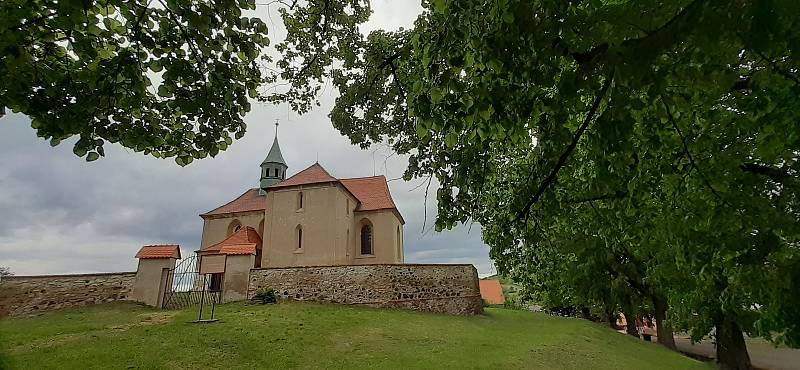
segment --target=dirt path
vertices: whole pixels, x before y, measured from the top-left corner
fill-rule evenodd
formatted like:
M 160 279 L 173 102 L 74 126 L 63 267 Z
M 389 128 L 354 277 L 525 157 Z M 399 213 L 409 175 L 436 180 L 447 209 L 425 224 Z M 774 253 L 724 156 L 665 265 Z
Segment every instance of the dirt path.
M 766 370 L 800 370 L 800 349 L 780 348 L 776 348 L 770 343 L 758 340 L 747 340 L 748 351 L 752 362 L 755 367 Z M 687 337 L 675 336 L 675 341 L 677 346 L 680 351 L 712 358 L 715 358 L 715 348 L 713 343 L 709 339 L 693 345 Z

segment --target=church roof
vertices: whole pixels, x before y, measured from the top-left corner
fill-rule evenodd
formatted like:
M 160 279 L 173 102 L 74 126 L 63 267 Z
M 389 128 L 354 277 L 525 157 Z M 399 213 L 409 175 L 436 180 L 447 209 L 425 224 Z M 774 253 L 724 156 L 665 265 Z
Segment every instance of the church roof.
M 266 209 L 266 197 L 259 193 L 259 189 L 255 188 L 248 190 L 237 198 L 226 204 L 200 215 L 202 217 L 227 214 L 234 213 L 256 211 L 262 211 Z
M 255 254 L 258 249 L 261 249 L 262 245 L 262 240 L 255 229 L 249 226 L 240 229 L 219 243 L 202 248 L 196 252 L 205 253 L 214 253 L 231 255 L 244 254 Z
M 277 188 L 318 183 L 333 182 L 339 181 L 329 174 L 319 163 L 316 163 L 311 166 L 303 170 L 283 181 L 268 187 L 271 188 Z
M 269 187 L 268 189 L 277 189 L 295 186 L 334 182 L 340 184 L 357 199 L 359 203 L 355 211 L 371 211 L 387 209 L 394 210 L 403 223 L 404 222 L 391 196 L 385 176 L 378 176 L 342 179 L 338 179 L 329 174 L 319 163 L 316 163 L 283 181 Z M 215 209 L 200 215 L 202 217 L 254 211 L 262 211 L 266 209 L 266 197 L 259 193 L 259 189 L 251 189 L 232 201 Z
M 275 163 L 286 164 L 281 152 L 277 137 L 277 132 L 272 145 L 272 146 L 265 160 L 261 163 Z
M 365 211 L 396 208 L 390 193 L 385 176 L 377 176 L 358 178 L 341 179 L 340 181 L 345 187 L 349 191 L 361 202 L 355 211 Z

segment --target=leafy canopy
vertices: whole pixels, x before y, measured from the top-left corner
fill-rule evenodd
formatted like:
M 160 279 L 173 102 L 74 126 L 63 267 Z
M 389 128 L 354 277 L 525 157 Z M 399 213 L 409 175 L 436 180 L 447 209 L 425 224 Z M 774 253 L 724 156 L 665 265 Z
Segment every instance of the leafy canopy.
M 261 71 L 258 58 L 269 43 L 266 26 L 260 19 L 241 15 L 244 10 L 255 9 L 255 0 L 151 0 L 45 1 L 9 0 L 0 3 L 0 94 L 0 115 L 8 108 L 29 116 L 37 134 L 55 146 L 68 137 L 79 136 L 73 151 L 91 162 L 104 154 L 104 142 L 112 142 L 158 157 L 176 157 L 177 164 L 186 165 L 194 159 L 215 155 L 244 134 L 246 126 L 242 118 L 250 109 L 248 98 L 257 96 L 257 88 L 272 79 Z
M 431 0 L 411 30 L 374 31 L 358 40 L 357 16 L 345 28 L 353 33 L 353 55 L 336 48 L 338 38 L 324 38 L 324 45 L 285 55 L 283 62 L 314 73 L 285 73 L 293 81 L 290 93 L 280 97 L 301 108 L 313 102 L 319 82 L 329 77 L 340 92 L 330 116 L 334 126 L 362 147 L 387 140 L 398 153 L 410 154 L 406 178 L 438 178 L 439 229 L 473 219 L 483 225 L 485 239 L 501 272 L 513 274 L 540 293 L 617 306 L 630 298 L 624 290 L 649 291 L 669 298 L 672 325 L 692 330 L 699 337 L 733 322 L 740 330 L 800 346 L 796 290 L 800 285 L 798 198 L 800 91 L 800 22 L 798 2 L 789 0 L 720 1 L 710 0 L 674 1 L 459 1 Z M 288 41 L 288 48 L 302 48 L 301 42 L 319 36 L 325 22 L 288 15 L 288 33 L 308 36 Z M 636 289 L 641 282 L 650 289 Z

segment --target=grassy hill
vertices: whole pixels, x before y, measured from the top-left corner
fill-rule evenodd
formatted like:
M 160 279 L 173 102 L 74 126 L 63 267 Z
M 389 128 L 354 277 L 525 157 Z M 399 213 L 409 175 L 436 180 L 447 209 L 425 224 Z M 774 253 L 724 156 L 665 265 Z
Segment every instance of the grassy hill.
M 132 304 L 117 303 L 49 313 L 33 317 L 0 320 L 0 369 L 176 369 L 191 368 L 210 369 L 301 368 L 305 369 L 330 368 L 355 369 L 427 368 L 578 369 L 710 369 L 712 365 L 699 362 L 666 350 L 655 344 L 642 342 L 583 320 L 551 317 L 543 314 L 489 308 L 485 316 L 459 317 L 402 311 L 304 303 L 286 303 L 265 306 L 236 303 L 218 307 L 219 322 L 208 324 L 188 323 L 196 317 L 196 310 L 163 311 Z

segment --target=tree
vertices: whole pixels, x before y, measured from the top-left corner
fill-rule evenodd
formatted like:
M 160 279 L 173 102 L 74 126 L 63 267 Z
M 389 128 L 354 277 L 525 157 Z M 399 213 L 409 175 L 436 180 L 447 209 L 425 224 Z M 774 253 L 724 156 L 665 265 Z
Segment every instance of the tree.
M 618 267 L 638 267 L 618 274 L 624 282 L 634 272 L 668 304 L 670 324 L 692 331 L 696 340 L 716 328 L 718 360 L 725 369 L 751 369 L 742 332 L 800 347 L 796 288 L 800 285 L 798 241 L 798 182 L 800 138 L 796 133 L 800 110 L 798 4 L 789 0 L 716 1 L 711 0 L 634 2 L 630 1 L 461 1 L 430 0 L 411 30 L 375 31 L 353 44 L 352 53 L 333 52 L 336 38 L 283 57 L 283 65 L 301 66 L 283 73 L 292 81 L 291 91 L 281 96 L 301 111 L 313 101 L 318 83 L 328 77 L 341 92 L 330 115 L 334 126 L 360 146 L 388 141 L 397 152 L 411 155 L 405 178 L 438 178 L 438 229 L 473 219 L 484 226 L 484 237 L 501 272 L 521 271 L 526 283 L 552 293 L 574 287 L 556 285 L 581 265 L 591 265 L 585 279 L 605 302 L 615 295 L 604 290 L 610 283 L 600 272 L 617 264 L 602 260 L 627 256 L 637 260 Z M 322 35 L 325 20 L 297 17 L 297 13 L 283 16 L 290 34 L 307 35 L 288 40 L 284 47 L 298 50 L 302 42 Z M 532 266 L 554 266 L 546 271 L 532 273 Z M 343 28 L 357 33 L 356 21 Z M 593 257 L 588 246 L 600 246 Z
M 9 267 L 1 266 L 0 267 L 0 279 L 4 278 L 2 277 L 12 276 L 14 275 L 12 271 L 11 271 Z
M 242 116 L 251 109 L 247 97 L 255 97 L 260 85 L 273 79 L 261 71 L 258 57 L 269 42 L 266 26 L 260 19 L 242 16 L 244 10 L 255 9 L 255 0 L 217 0 L 201 1 L 179 0 L 105 0 L 29 1 L 11 0 L 0 4 L 0 117 L 7 109 L 27 115 L 38 135 L 55 145 L 72 136 L 80 137 L 74 146 L 74 153 L 90 162 L 104 155 L 104 142 L 112 142 L 157 157 L 175 157 L 177 164 L 186 165 L 194 159 L 215 155 L 244 134 L 246 128 Z

